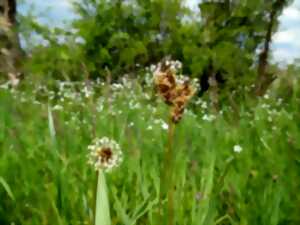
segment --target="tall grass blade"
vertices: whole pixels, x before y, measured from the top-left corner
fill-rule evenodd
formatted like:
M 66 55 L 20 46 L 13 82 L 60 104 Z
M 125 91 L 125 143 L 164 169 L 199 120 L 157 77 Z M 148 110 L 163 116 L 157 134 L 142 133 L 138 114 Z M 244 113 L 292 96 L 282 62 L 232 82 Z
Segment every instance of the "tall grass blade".
M 52 112 L 51 107 L 52 106 L 48 105 L 48 123 L 50 135 L 53 142 L 55 143 L 56 137 L 56 133 L 54 123 Z
M 95 219 L 95 225 L 111 225 L 110 212 L 109 206 L 109 202 L 107 188 L 104 172 L 100 170 L 98 174 L 97 194 L 96 200 Z
M 8 184 L 4 179 L 3 177 L 0 177 L 0 183 L 3 187 L 5 191 L 6 191 L 9 197 L 14 201 L 15 201 L 15 198 Z

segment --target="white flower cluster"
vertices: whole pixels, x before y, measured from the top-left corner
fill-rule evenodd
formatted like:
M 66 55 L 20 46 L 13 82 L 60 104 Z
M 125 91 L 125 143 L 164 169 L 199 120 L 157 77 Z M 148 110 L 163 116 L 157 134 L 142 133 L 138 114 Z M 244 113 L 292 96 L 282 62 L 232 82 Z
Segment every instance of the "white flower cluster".
M 243 149 L 242 148 L 240 145 L 236 145 L 233 147 L 233 151 L 236 153 L 241 153 Z
M 92 144 L 87 147 L 90 152 L 88 156 L 88 163 L 93 166 L 96 170 L 103 170 L 106 172 L 110 172 L 113 168 L 118 167 L 121 163 L 123 159 L 123 155 L 119 145 L 117 142 L 106 137 L 104 137 L 100 139 L 99 138 L 95 139 Z
M 177 73 L 181 68 L 182 70 L 182 63 L 180 61 L 176 60 L 176 61 L 171 60 L 167 60 L 163 63 L 168 67 L 175 73 Z M 155 76 L 159 76 L 160 75 L 162 70 L 163 64 L 162 62 L 161 62 L 156 65 L 151 65 L 150 68 L 150 72 L 151 70 L 154 76 L 155 78 Z
M 182 64 L 181 62 L 177 60 L 176 61 L 170 60 L 168 60 L 164 63 L 168 66 L 170 66 L 170 69 L 175 71 L 176 72 L 181 69 L 182 69 Z
M 216 118 L 216 116 L 211 114 L 212 115 L 206 114 L 204 114 L 202 118 L 205 122 L 206 121 L 210 122 L 215 120 Z
M 163 130 L 168 130 L 169 126 L 164 120 L 160 119 L 156 119 L 152 122 L 154 122 L 154 124 L 156 124 L 160 125 Z M 152 130 L 152 125 L 151 128 Z

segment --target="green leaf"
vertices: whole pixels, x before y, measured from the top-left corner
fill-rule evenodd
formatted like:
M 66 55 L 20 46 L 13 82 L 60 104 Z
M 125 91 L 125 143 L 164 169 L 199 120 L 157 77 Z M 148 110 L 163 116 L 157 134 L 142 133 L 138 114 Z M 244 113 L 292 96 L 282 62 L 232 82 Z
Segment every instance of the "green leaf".
M 95 225 L 111 225 L 110 211 L 109 206 L 109 200 L 108 198 L 107 187 L 104 172 L 100 170 L 98 174 L 97 194 L 96 201 L 95 223 Z
M 2 142 L 4 140 L 5 126 L 4 114 L 1 115 L 0 130 L 0 142 Z
M 56 134 L 54 122 L 52 112 L 51 107 L 52 106 L 48 105 L 48 120 L 49 132 L 53 142 L 56 142 Z
M 15 201 L 15 198 L 11 190 L 9 185 L 8 184 L 4 179 L 3 177 L 0 177 L 0 185 L 1 183 L 3 187 L 7 193 L 10 198 L 14 201 Z

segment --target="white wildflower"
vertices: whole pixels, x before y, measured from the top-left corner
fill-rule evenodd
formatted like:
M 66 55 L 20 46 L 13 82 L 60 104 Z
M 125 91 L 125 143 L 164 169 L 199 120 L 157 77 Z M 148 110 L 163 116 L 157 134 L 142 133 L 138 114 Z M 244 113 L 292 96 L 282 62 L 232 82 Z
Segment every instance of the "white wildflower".
M 83 93 L 86 98 L 88 98 L 92 96 L 94 94 L 92 89 L 87 86 L 84 86 L 84 88 L 82 90 Z
M 261 106 L 261 108 L 268 109 L 270 108 L 270 105 L 263 103 Z
M 216 119 L 216 116 L 212 115 L 210 115 L 204 114 L 202 118 L 204 121 L 209 121 L 210 122 Z
M 169 65 L 171 70 L 176 71 L 180 70 L 182 67 L 182 63 L 180 61 L 176 60 L 177 61 L 167 61 L 166 63 L 167 67 Z
M 233 150 L 235 153 L 239 153 L 242 152 L 243 149 L 242 148 L 240 145 L 235 145 L 233 149 Z
M 140 103 L 132 101 L 130 101 L 129 104 L 129 108 L 132 109 L 132 110 L 141 108 L 141 107 Z
M 202 102 L 201 105 L 202 110 L 203 109 L 207 109 L 207 102 Z
M 52 108 L 54 109 L 52 110 L 59 111 L 63 110 L 63 107 L 60 105 L 56 105 Z
M 95 139 L 92 144 L 88 146 L 88 150 L 90 150 L 88 157 L 89 158 L 88 163 L 93 166 L 96 170 L 102 170 L 106 172 L 110 171 L 114 168 L 118 166 L 119 166 L 123 159 L 123 155 L 119 145 L 117 142 L 106 137 L 104 137 L 100 139 Z
M 199 98 L 195 101 L 195 105 L 200 105 L 202 102 L 203 101 Z
M 167 130 L 168 130 L 168 126 L 169 127 L 167 123 L 163 122 L 162 125 L 162 129 Z
M 156 124 L 157 124 L 161 126 L 163 128 L 161 129 L 168 130 L 169 126 L 168 125 L 164 120 L 160 119 L 156 119 L 153 121 L 155 125 Z
M 75 43 L 80 44 L 85 44 L 86 43 L 85 39 L 79 36 L 75 38 Z
M 35 100 L 34 99 L 33 104 L 37 105 L 41 105 L 41 103 L 39 101 Z
M 150 66 L 150 71 L 153 73 L 156 69 L 156 65 L 152 64 Z
M 150 100 L 151 98 L 152 97 L 148 94 L 146 93 L 145 92 L 144 97 L 146 100 Z
M 102 112 L 102 111 L 104 107 L 104 101 L 105 103 L 104 98 L 99 98 L 97 101 L 96 107 L 96 111 L 98 112 Z
M 0 85 L 0 88 L 3 89 L 9 89 L 9 82 L 7 82 L 5 83 Z
M 147 130 L 152 130 L 153 129 L 152 125 L 149 125 L 147 128 Z
M 118 91 L 123 89 L 125 87 L 123 85 L 118 83 L 115 83 L 111 85 L 111 89 L 114 91 Z
M 177 75 L 176 78 L 176 83 L 180 84 L 184 84 L 185 82 L 189 82 L 190 80 L 191 79 L 187 76 L 180 74 L 181 75 Z

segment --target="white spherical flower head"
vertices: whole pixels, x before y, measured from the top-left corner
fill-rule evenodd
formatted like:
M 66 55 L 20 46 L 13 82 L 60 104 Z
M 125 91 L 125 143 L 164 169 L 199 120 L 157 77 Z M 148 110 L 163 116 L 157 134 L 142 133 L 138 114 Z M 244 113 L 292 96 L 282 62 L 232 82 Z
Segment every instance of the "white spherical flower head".
M 123 157 L 122 152 L 118 143 L 106 137 L 100 139 L 99 138 L 95 139 L 92 144 L 87 147 L 90 151 L 90 152 L 88 156 L 88 163 L 93 166 L 96 170 L 104 170 L 102 171 L 108 172 L 117 167 L 122 163 Z
M 239 145 L 235 145 L 233 149 L 234 152 L 239 153 L 242 151 L 242 147 Z

